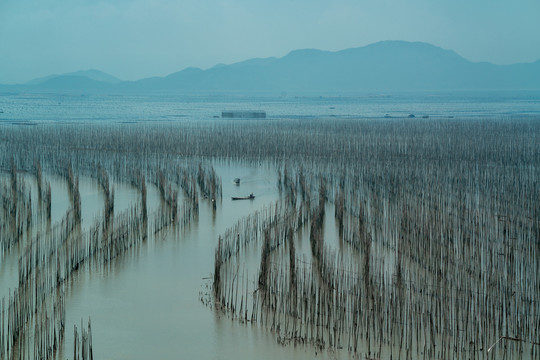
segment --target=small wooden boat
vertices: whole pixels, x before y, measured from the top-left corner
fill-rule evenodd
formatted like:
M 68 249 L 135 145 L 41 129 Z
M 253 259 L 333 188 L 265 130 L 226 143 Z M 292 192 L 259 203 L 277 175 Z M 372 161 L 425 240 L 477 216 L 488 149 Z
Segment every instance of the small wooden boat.
M 253 200 L 255 197 L 252 192 L 249 196 L 243 197 L 232 197 L 232 200 Z

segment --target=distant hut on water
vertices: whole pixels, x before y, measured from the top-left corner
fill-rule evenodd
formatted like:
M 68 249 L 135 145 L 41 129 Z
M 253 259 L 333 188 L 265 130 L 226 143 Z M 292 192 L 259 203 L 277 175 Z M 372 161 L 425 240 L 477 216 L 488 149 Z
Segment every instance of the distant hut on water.
M 261 110 L 249 110 L 245 111 L 241 110 L 235 110 L 231 111 L 222 111 L 221 116 L 223 118 L 242 118 L 253 119 L 266 118 L 266 112 Z

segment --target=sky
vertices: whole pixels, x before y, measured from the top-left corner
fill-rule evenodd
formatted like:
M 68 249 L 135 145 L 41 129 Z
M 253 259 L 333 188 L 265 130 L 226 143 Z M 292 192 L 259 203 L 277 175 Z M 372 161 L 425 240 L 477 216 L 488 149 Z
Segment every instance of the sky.
M 102 70 L 123 80 L 134 80 L 154 76 L 164 76 L 191 66 L 207 69 L 217 64 L 228 64 L 256 57 L 282 57 L 294 49 L 312 48 L 334 51 L 387 40 L 423 41 L 454 51 L 469 60 L 506 64 L 540 60 L 540 1 L 534 0 L 241 0 L 0 0 L 0 84 L 23 83 L 38 77 L 90 69 Z

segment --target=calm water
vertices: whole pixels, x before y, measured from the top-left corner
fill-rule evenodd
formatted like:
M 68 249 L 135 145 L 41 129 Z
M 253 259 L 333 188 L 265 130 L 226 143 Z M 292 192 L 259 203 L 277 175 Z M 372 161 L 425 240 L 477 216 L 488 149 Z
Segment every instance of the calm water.
M 214 217 L 209 201 L 201 202 L 199 220 L 179 236 L 172 232 L 166 232 L 113 262 L 111 268 L 104 272 L 78 271 L 67 290 L 66 307 L 66 339 L 59 358 L 71 358 L 73 337 L 72 326 L 91 319 L 95 358 L 131 359 L 168 358 L 193 358 L 208 359 L 251 358 L 272 359 L 277 356 L 311 359 L 315 353 L 310 349 L 279 346 L 272 334 L 256 326 L 244 325 L 217 314 L 200 302 L 200 291 L 207 293 L 214 260 L 214 251 L 220 234 L 242 217 L 273 203 L 278 199 L 276 171 L 269 167 L 252 167 L 216 164 L 215 168 L 223 180 L 223 200 Z M 79 177 L 82 208 L 82 227 L 88 229 L 103 209 L 104 199 L 94 178 Z M 11 251 L 0 261 L 0 297 L 6 296 L 17 286 L 17 251 Z M 64 179 L 46 174 L 45 179 L 50 182 L 53 196 L 52 210 L 53 220 L 58 221 L 69 207 L 68 189 Z M 115 181 L 115 211 L 122 211 L 140 198 L 138 192 L 129 185 Z M 150 213 L 158 207 L 160 195 L 154 185 L 148 184 L 148 201 Z M 245 195 L 250 193 L 258 194 L 253 201 L 232 201 L 231 196 Z M 37 192 L 36 185 L 28 175 L 27 185 L 33 193 Z M 242 183 L 239 187 L 231 181 L 236 177 L 242 177 Z M 6 180 L 9 176 L 4 172 L 1 177 Z
M 69 292 L 67 303 L 67 324 L 80 323 L 81 317 L 92 319 L 93 339 L 97 358 L 139 359 L 158 358 L 269 358 L 275 356 L 276 350 L 288 352 L 287 357 L 298 355 L 294 349 L 280 349 L 271 335 L 233 322 L 226 318 L 221 318 L 199 301 L 199 291 L 204 291 L 213 267 L 214 251 L 219 234 L 241 217 L 277 200 L 276 177 L 273 170 L 239 167 L 217 168 L 223 180 L 223 201 L 214 218 L 209 203 L 201 203 L 199 221 L 179 237 L 166 233 L 161 237 L 142 246 L 137 253 L 124 256 L 106 273 L 80 272 Z M 248 202 L 233 202 L 230 197 L 239 193 L 257 193 L 257 200 Z M 239 188 L 231 182 L 234 175 L 242 177 L 243 183 Z M 69 332 L 66 341 L 66 354 L 70 355 L 71 334 Z M 157 189 L 149 187 L 149 204 L 154 193 L 157 201 Z M 123 202 L 133 197 L 126 191 Z
M 131 96 L 107 95 L 11 94 L 0 94 L 0 122 L 24 122 L 57 121 L 67 122 L 78 121 L 157 121 L 208 120 L 220 115 L 222 110 L 237 110 L 256 109 L 266 111 L 269 118 L 302 118 L 325 117 L 372 118 L 388 116 L 393 117 L 405 117 L 409 115 L 436 117 L 476 117 L 540 115 L 540 90 L 522 92 L 462 92 L 456 93 L 434 92 L 408 93 L 377 93 L 352 96 L 300 97 L 288 96 L 263 98 L 239 96 L 223 96 L 143 95 Z
M 276 170 L 267 166 L 251 167 L 234 164 L 214 164 L 223 184 L 223 201 L 214 216 L 208 202 L 201 202 L 199 220 L 179 236 L 165 232 L 158 239 L 147 242 L 141 248 L 122 257 L 106 272 L 78 271 L 68 291 L 65 346 L 61 358 L 71 357 L 73 336 L 72 326 L 91 318 L 95 358 L 127 359 L 172 358 L 217 359 L 264 359 L 285 358 L 312 359 L 315 351 L 309 348 L 280 347 L 272 334 L 255 326 L 245 325 L 218 315 L 199 301 L 199 291 L 206 291 L 213 268 L 214 252 L 218 236 L 242 217 L 271 204 L 278 199 Z M 0 95 L 0 128 L 14 124 L 48 121 L 68 122 L 91 121 L 135 122 L 152 121 L 224 121 L 213 118 L 226 109 L 264 109 L 270 118 L 298 118 L 335 117 L 360 118 L 405 117 L 409 115 L 436 117 L 479 117 L 540 116 L 540 92 L 464 93 L 370 94 L 352 97 L 272 98 L 156 96 L 93 96 L 44 94 Z M 80 177 L 80 188 L 82 204 L 83 228 L 88 228 L 103 208 L 104 200 L 95 179 Z M 67 185 L 62 178 L 45 174 L 52 188 L 52 222 L 60 220 L 69 206 Z M 17 284 L 17 255 L 14 250 L 0 259 L 0 297 L 6 296 Z M 139 198 L 137 190 L 122 182 L 115 182 L 115 213 L 128 208 Z M 150 214 L 159 205 L 159 195 L 156 188 L 148 184 L 148 207 Z M 257 194 L 254 201 L 233 202 L 230 196 L 244 196 L 250 193 Z M 328 219 L 326 238 L 333 238 L 332 225 Z M 36 194 L 36 185 L 29 176 L 28 184 Z M 238 187 L 232 181 L 237 176 L 243 180 Z M 324 353 L 321 358 L 333 358 L 335 354 Z M 0 179 L 8 179 L 8 174 L 2 173 Z

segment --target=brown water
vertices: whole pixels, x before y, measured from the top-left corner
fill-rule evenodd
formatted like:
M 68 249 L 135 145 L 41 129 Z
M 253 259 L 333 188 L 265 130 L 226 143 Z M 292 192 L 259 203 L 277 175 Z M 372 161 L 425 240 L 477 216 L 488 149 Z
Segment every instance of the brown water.
M 251 325 L 243 325 L 215 312 L 200 301 L 200 293 L 208 292 L 218 236 L 242 217 L 273 203 L 278 199 L 276 171 L 268 167 L 216 166 L 223 183 L 223 198 L 214 215 L 210 203 L 204 200 L 200 203 L 199 220 L 181 233 L 170 230 L 151 238 L 138 249 L 129 252 L 115 261 L 105 271 L 95 272 L 84 268 L 75 274 L 67 292 L 66 305 L 66 337 L 64 346 L 60 352 L 60 358 L 72 357 L 73 325 L 80 326 L 82 318 L 85 327 L 88 317 L 91 317 L 93 342 L 95 358 L 130 359 L 169 358 L 198 358 L 203 359 L 254 358 L 269 359 L 277 357 L 313 359 L 315 351 L 310 348 L 280 347 L 272 333 Z M 103 197 L 95 180 L 80 177 L 80 187 L 84 229 L 103 208 Z M 139 199 L 139 194 L 131 186 L 115 182 L 115 212 L 120 212 Z M 66 184 L 60 179 L 50 178 L 56 217 L 69 206 Z M 159 205 L 159 193 L 155 187 L 148 184 L 148 207 L 150 215 Z M 232 201 L 231 196 L 244 196 L 254 192 L 256 199 L 251 201 Z M 240 186 L 233 184 L 234 177 L 242 178 Z
M 73 325 L 86 326 L 87 320 L 91 317 L 94 355 L 96 359 L 196 358 L 201 359 L 271 359 L 278 358 L 313 359 L 316 353 L 313 347 L 283 347 L 277 343 L 275 334 L 256 325 L 242 324 L 210 308 L 200 301 L 201 294 L 208 293 L 214 264 L 214 253 L 219 235 L 243 217 L 274 203 L 279 199 L 276 171 L 271 167 L 251 167 L 236 165 L 214 166 L 223 181 L 223 197 L 214 214 L 209 200 L 201 200 L 199 218 L 183 232 L 170 228 L 149 239 L 141 246 L 117 258 L 104 270 L 84 267 L 74 274 L 67 287 L 66 308 L 66 338 L 57 358 L 71 358 L 73 353 Z M 82 228 L 87 230 L 103 210 L 104 198 L 96 179 L 80 177 L 79 182 L 82 207 Z M 16 287 L 18 279 L 17 270 L 19 249 L 15 248 L 2 256 L 0 263 L 0 297 L 6 297 Z M 52 219 L 57 223 L 71 206 L 66 182 L 62 177 L 45 175 L 45 179 L 51 183 L 52 195 Z M 327 205 L 324 227 L 325 246 L 337 256 L 358 256 L 348 245 L 338 240 L 332 205 Z M 140 193 L 130 185 L 117 181 L 110 181 L 115 190 L 115 214 L 120 213 L 139 201 Z M 296 256 L 310 260 L 309 227 L 299 231 Z M 160 196 L 156 187 L 148 182 L 148 209 L 150 216 L 160 207 Z M 384 258 L 384 268 L 394 268 L 394 255 L 386 250 L 374 246 L 373 256 Z M 342 351 L 317 353 L 318 358 L 349 358 L 349 352 Z M 33 193 L 32 203 L 36 204 L 37 185 L 30 175 L 24 175 L 27 187 Z M 230 196 L 245 196 L 253 192 L 257 197 L 251 201 L 232 201 Z M 254 257 L 245 259 L 248 267 L 255 268 L 260 250 L 253 250 Z M 233 183 L 235 177 L 242 178 L 240 187 Z M 9 178 L 3 173 L 0 182 Z

